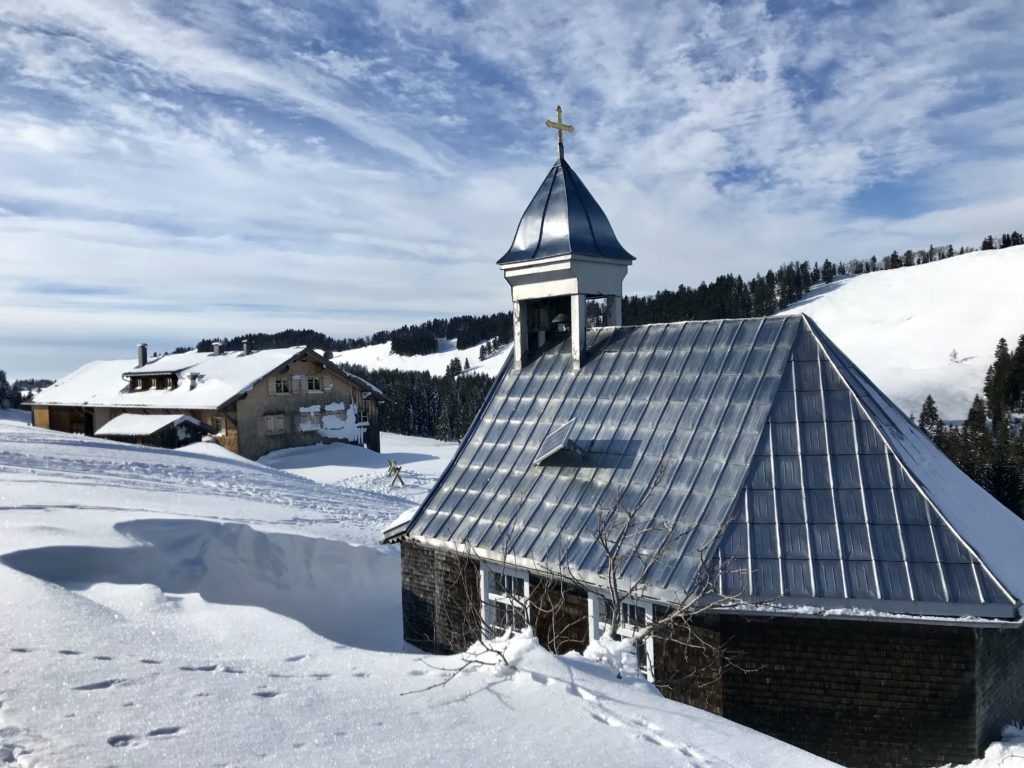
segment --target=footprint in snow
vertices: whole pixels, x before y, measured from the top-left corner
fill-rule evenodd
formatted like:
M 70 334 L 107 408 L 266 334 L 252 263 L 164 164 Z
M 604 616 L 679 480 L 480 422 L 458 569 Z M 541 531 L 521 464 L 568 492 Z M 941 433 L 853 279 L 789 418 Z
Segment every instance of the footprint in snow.
M 109 679 L 75 687 L 71 690 L 84 691 L 89 691 L 107 689 L 126 682 L 124 679 Z
M 125 747 L 129 746 L 135 742 L 136 737 L 132 735 L 118 735 L 112 736 L 107 739 L 107 743 L 112 747 Z
M 193 666 L 189 665 L 181 666 L 180 665 L 179 670 L 186 671 L 192 671 L 211 672 L 216 671 L 217 667 L 216 663 L 211 665 L 201 665 Z
M 96 655 L 92 657 L 95 660 L 107 661 L 111 661 L 112 657 L 111 656 L 103 655 Z
M 254 696 L 267 699 L 275 697 L 279 695 L 278 692 L 270 690 L 264 690 L 262 691 L 257 691 L 253 693 Z
M 31 649 L 20 647 L 14 647 L 9 650 L 15 653 L 32 653 Z
M 81 655 L 81 652 L 73 650 L 62 649 L 58 651 L 59 654 L 67 656 L 74 656 Z
M 158 665 L 163 663 L 159 660 L 145 658 L 147 659 L 141 659 L 139 663 L 150 665 Z
M 360 678 L 364 678 L 369 677 L 369 673 L 365 672 L 357 671 L 358 672 L 353 672 L 351 676 L 353 677 Z
M 285 662 L 293 663 L 301 661 L 306 658 L 306 655 L 297 655 L 289 657 L 285 658 Z
M 310 673 L 309 677 L 319 680 L 323 680 L 331 677 L 331 673 L 320 672 L 322 673 Z
M 145 735 L 148 737 L 168 736 L 176 734 L 181 731 L 181 727 L 160 727 L 150 731 Z

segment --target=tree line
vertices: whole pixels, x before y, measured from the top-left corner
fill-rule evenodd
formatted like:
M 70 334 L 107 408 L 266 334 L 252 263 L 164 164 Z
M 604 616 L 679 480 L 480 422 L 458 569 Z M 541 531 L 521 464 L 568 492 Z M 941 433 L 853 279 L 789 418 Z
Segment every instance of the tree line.
M 964 421 L 959 427 L 945 424 L 931 395 L 926 397 L 917 420 L 918 425 L 953 462 L 973 480 L 1011 510 L 1024 518 L 1024 333 L 1012 353 L 1006 340 L 1001 338 L 996 346 L 995 359 L 987 372 L 982 393 L 975 396 Z

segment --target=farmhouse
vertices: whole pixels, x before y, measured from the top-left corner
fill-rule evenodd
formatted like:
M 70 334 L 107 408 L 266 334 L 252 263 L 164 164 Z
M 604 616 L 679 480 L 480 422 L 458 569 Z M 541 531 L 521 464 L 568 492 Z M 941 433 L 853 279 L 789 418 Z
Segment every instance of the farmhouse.
M 633 258 L 618 242 L 605 215 L 561 154 L 523 215 L 512 246 L 498 263 L 512 289 L 515 347 L 510 359 L 447 470 L 414 515 L 391 526 L 385 539 L 401 542 L 405 640 L 433 652 L 460 652 L 483 633 L 532 624 L 542 642 L 557 652 L 581 650 L 619 615 L 619 635 L 637 637 L 639 668 L 670 697 L 694 704 L 851 766 L 921 766 L 972 761 L 1005 724 L 1024 718 L 1024 635 L 1022 624 L 1024 523 L 961 473 L 807 316 L 794 316 L 621 327 L 622 281 Z M 609 327 L 586 329 L 587 299 L 605 299 Z M 665 620 L 686 605 L 690 615 Z M 684 631 L 700 642 L 677 642 Z
M 209 433 L 223 446 L 252 460 L 280 448 L 311 445 L 321 441 L 346 441 L 379 450 L 378 408 L 386 401 L 381 391 L 365 380 L 339 368 L 324 356 L 304 346 L 254 351 L 247 342 L 242 351 L 225 351 L 216 343 L 212 352 L 188 351 L 150 359 L 146 345 L 139 345 L 137 360 L 98 361 L 87 364 L 40 392 L 32 403 L 33 424 L 41 427 L 161 447 L 175 447 Z

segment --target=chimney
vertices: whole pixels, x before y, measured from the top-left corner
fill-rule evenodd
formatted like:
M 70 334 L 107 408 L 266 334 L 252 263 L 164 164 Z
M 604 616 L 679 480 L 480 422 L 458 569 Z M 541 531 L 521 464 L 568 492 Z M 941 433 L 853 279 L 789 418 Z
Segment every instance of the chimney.
M 223 344 L 220 342 L 213 342 L 212 346 L 213 350 L 212 354 L 215 356 L 219 356 L 222 354 Z
M 242 341 L 243 355 L 247 355 L 251 354 L 252 350 L 252 345 L 250 340 L 247 339 Z
M 142 367 L 146 365 L 148 361 L 148 346 L 145 342 L 137 345 L 137 367 Z
M 187 375 L 189 382 L 189 389 L 193 391 L 196 387 L 199 374 L 195 372 L 189 372 Z

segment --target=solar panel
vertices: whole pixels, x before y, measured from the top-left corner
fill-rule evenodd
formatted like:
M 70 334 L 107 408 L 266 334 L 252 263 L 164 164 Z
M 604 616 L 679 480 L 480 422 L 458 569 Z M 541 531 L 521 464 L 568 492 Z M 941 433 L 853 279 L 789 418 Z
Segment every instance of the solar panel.
M 533 461 L 534 466 L 539 465 L 562 450 L 573 446 L 569 435 L 575 423 L 574 417 L 564 423 L 553 427 L 542 442 Z

